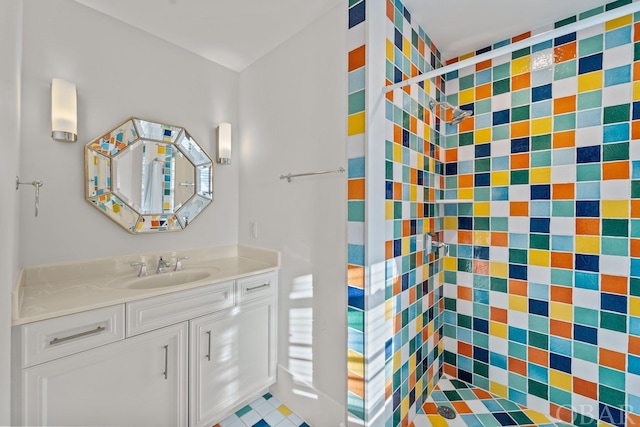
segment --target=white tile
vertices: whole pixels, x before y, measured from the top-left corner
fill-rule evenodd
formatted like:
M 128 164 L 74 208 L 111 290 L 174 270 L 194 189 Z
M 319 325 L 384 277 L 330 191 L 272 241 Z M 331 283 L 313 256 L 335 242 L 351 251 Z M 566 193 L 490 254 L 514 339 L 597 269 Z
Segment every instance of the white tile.
M 414 418 L 413 423 L 415 427 L 430 427 L 431 425 L 430 421 L 429 421 L 427 416 L 419 414 Z
M 511 145 L 510 140 L 498 140 L 491 143 L 491 153 L 492 157 L 507 156 L 511 154 Z
M 598 331 L 598 345 L 603 348 L 615 351 L 622 353 L 627 354 L 628 350 L 628 335 L 625 333 L 618 332 L 600 328 Z
M 492 66 L 494 66 L 501 65 L 506 63 L 510 63 L 512 59 L 510 52 L 509 54 L 502 55 L 493 59 L 492 62 Z
M 610 49 L 605 49 L 603 55 L 603 69 L 606 70 L 617 67 L 629 64 L 630 59 L 634 57 L 634 51 L 633 53 L 634 43 L 629 43 Z
M 551 279 L 551 271 L 548 267 L 544 267 L 528 265 L 528 278 L 529 282 L 542 283 L 550 283 Z
M 508 201 L 492 201 L 490 203 L 491 215 L 494 217 L 508 217 L 510 210 L 510 206 Z
M 528 313 L 514 310 L 508 310 L 508 314 L 509 326 L 512 326 L 524 329 L 527 329 L 528 327 L 529 316 Z
M 463 146 L 458 148 L 458 160 L 459 162 L 464 161 L 475 160 L 475 146 L 471 145 L 467 146 Z
M 601 24 L 593 25 L 586 28 L 578 31 L 576 35 L 577 36 L 577 40 L 582 40 L 597 35 L 602 35 L 604 32 L 604 25 L 603 23 Z
M 498 262 L 507 263 L 509 259 L 509 247 L 504 247 L 490 246 L 490 260 L 494 262 Z
M 601 182 L 601 194 L 608 200 L 626 200 L 631 198 L 631 180 L 607 180 Z
M 299 425 L 300 424 L 295 424 L 291 421 L 290 420 L 285 418 L 276 425 L 276 427 L 298 427 Z
M 296 426 L 298 426 L 304 422 L 301 418 L 299 418 L 296 414 L 292 413 L 286 418 L 289 420 Z
M 492 97 L 492 109 L 495 111 L 499 111 L 511 108 L 511 94 L 512 93 L 508 92 L 503 94 L 497 95 Z
M 577 288 L 573 288 L 573 302 L 574 306 L 583 308 L 587 308 L 595 310 L 600 310 L 600 300 L 598 291 L 591 290 L 587 289 Z
M 364 157 L 365 151 L 364 146 L 365 148 L 364 139 L 364 134 L 359 134 L 357 135 L 349 136 L 347 139 L 347 158 L 353 158 Z
M 632 95 L 632 87 L 631 83 L 625 83 L 612 86 L 604 87 L 602 90 L 602 99 L 603 107 L 611 106 L 630 103 Z
M 473 315 L 473 302 L 461 299 L 457 301 L 457 313 L 467 315 Z
M 240 419 L 248 426 L 252 426 L 260 420 L 261 418 L 258 414 L 258 413 L 254 411 L 250 411 L 242 416 Z
M 509 201 L 529 201 L 531 196 L 530 191 L 530 185 L 526 184 L 519 185 L 509 185 Z
M 563 165 L 559 166 L 551 166 L 551 183 L 570 183 L 576 181 L 576 165 Z
M 583 359 L 573 358 L 572 361 L 572 371 L 574 372 L 574 376 L 593 382 L 598 383 L 599 375 L 599 366 L 594 363 L 582 360 Z
M 252 404 L 251 406 L 255 409 L 254 410 L 264 418 L 265 418 L 265 416 L 269 414 L 275 410 L 275 408 L 269 404 L 266 400 L 262 399 L 264 400 L 256 405 Z
M 619 275 L 623 272 L 628 272 L 630 267 L 630 258 L 621 256 L 601 255 L 599 261 L 600 267 L 600 273 L 603 274 L 615 275 Z
M 594 127 L 582 128 L 576 129 L 576 147 L 585 147 L 589 146 L 602 145 L 602 126 L 592 126 Z
M 578 83 L 577 77 L 564 78 L 566 79 L 557 80 L 553 82 L 552 91 L 554 98 L 559 98 L 577 94 L 578 88 Z
M 458 272 L 457 275 L 457 283 L 461 285 L 466 286 L 472 287 L 473 285 L 473 273 L 465 272 Z
M 539 70 L 548 69 L 549 74 L 548 79 L 549 80 L 544 82 L 549 84 L 552 80 L 552 68 L 551 68 L 554 64 L 554 56 L 553 49 L 546 49 L 541 51 L 535 52 L 531 54 L 531 68 L 536 71 Z M 532 81 L 532 86 L 538 86 L 545 83 L 533 83 Z
M 629 146 L 629 156 L 630 160 L 640 160 L 640 144 L 636 143 L 630 143 Z
M 274 410 L 262 418 L 271 426 L 277 425 L 279 423 L 284 420 L 285 420 L 285 416 L 279 411 L 278 410 Z
M 489 366 L 489 378 L 491 378 L 491 381 L 502 384 L 507 384 L 508 382 L 508 371 L 502 369 L 495 366 Z
M 506 292 L 493 291 L 489 291 L 490 295 L 490 305 L 497 308 L 508 309 L 509 300 L 509 296 Z M 490 339 L 492 338 L 490 335 Z
M 475 65 L 471 65 L 460 69 L 457 76 L 462 77 L 474 74 L 475 72 Z
M 489 347 L 490 351 L 500 354 L 504 355 L 508 354 L 508 340 L 498 337 L 493 336 L 489 336 Z
M 225 419 L 219 423 L 222 427 L 236 427 L 241 426 L 239 427 L 244 427 L 244 425 L 240 420 L 235 414 L 233 414 Z
M 530 226 L 530 222 L 528 217 L 509 217 L 508 220 L 509 233 L 529 233 Z

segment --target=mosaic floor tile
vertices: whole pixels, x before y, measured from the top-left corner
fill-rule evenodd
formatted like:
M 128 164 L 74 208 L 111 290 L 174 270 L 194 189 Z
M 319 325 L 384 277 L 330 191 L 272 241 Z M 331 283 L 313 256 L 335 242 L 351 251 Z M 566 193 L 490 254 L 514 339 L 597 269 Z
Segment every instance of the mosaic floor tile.
M 287 407 L 269 393 L 267 393 L 234 413 L 213 427 L 309 427 L 309 425 L 301 419 Z
M 441 427 L 489 427 L 512 426 L 545 427 L 563 427 L 569 425 L 552 419 L 536 411 L 532 410 L 503 398 L 494 395 L 484 390 L 456 379 L 451 379 L 445 376 L 441 378 L 414 421 L 412 427 L 425 427 L 430 425 Z M 454 420 L 448 420 L 438 414 L 437 407 L 442 405 L 450 407 L 458 414 Z

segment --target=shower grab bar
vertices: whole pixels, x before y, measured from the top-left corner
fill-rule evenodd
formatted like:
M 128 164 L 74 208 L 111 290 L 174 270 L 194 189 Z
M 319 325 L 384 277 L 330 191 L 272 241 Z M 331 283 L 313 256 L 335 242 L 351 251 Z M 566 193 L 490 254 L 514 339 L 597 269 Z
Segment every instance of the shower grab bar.
M 280 178 L 281 180 L 286 179 L 289 183 L 292 182 L 292 179 L 298 177 L 317 175 L 333 173 L 342 173 L 346 171 L 343 167 L 339 167 L 338 169 L 313 172 L 294 174 L 281 175 Z

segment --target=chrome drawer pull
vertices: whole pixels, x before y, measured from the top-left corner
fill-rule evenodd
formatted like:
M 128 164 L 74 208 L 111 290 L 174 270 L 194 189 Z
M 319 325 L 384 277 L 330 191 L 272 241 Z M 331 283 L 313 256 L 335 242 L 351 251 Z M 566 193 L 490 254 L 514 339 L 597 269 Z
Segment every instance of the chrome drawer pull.
M 54 345 L 74 339 L 81 337 L 98 333 L 106 330 L 107 329 L 103 326 L 99 326 L 95 328 L 95 329 L 79 333 L 65 337 L 61 338 L 55 338 L 49 342 L 50 345 Z
M 211 361 L 211 331 L 207 331 L 208 339 L 208 352 L 207 357 L 206 355 L 208 361 Z
M 164 347 L 165 361 L 164 365 L 164 369 L 163 376 L 164 374 L 164 379 L 168 379 L 168 345 L 165 345 Z
M 246 288 L 246 292 L 249 292 L 266 287 L 269 287 L 270 285 L 270 283 L 264 283 L 264 284 L 257 286 L 249 288 L 250 287 Z

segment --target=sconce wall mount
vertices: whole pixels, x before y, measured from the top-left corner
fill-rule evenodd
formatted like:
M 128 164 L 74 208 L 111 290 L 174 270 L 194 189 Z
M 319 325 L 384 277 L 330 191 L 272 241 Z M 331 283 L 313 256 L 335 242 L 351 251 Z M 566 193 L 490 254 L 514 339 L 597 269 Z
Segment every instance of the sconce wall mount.
M 231 123 L 220 123 L 217 128 L 217 162 L 224 165 L 228 165 L 231 164 Z
M 75 84 L 57 78 L 53 78 L 51 84 L 51 137 L 55 140 L 65 142 L 77 142 L 77 93 Z

